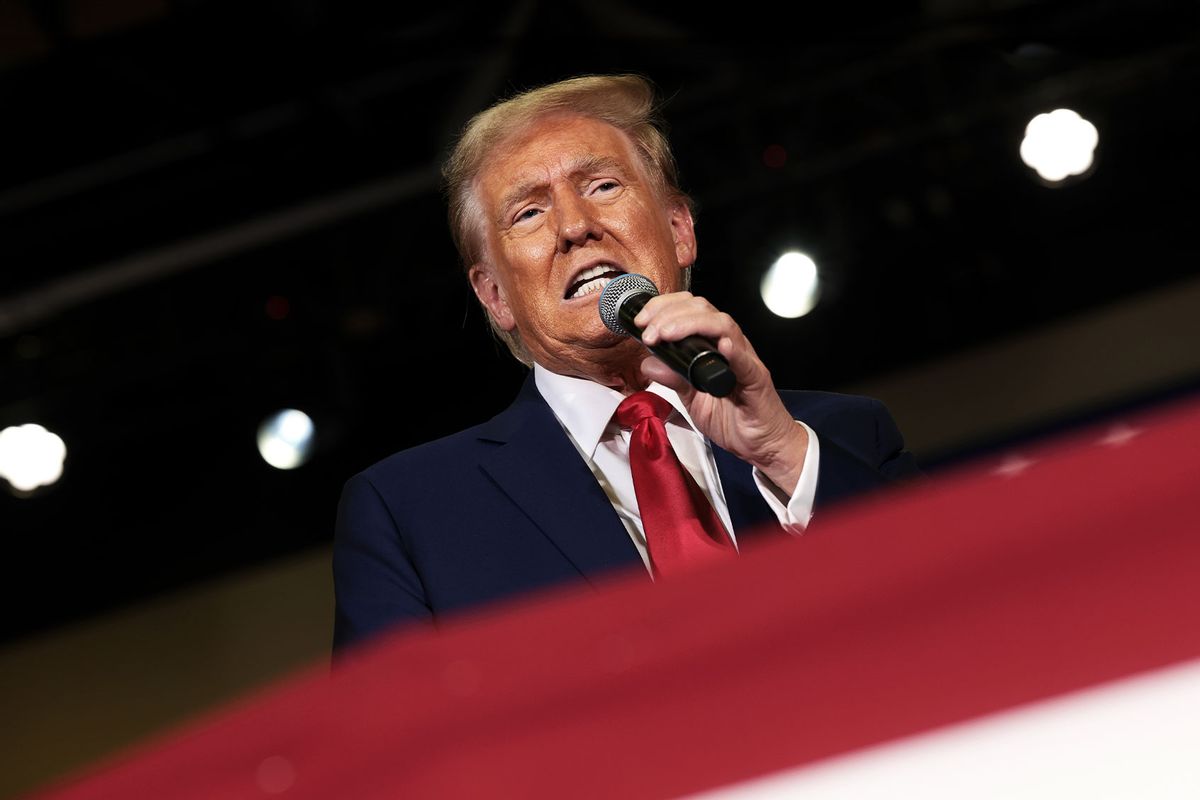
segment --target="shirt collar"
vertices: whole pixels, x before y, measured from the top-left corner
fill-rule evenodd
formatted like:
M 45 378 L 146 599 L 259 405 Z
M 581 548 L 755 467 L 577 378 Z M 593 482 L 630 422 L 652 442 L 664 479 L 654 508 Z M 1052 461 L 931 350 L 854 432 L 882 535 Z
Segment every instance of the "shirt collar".
M 536 386 L 558 420 L 583 452 L 593 456 L 615 411 L 624 397 L 620 392 L 587 379 L 556 374 L 535 363 L 533 370 Z M 659 395 L 671 403 L 679 418 L 671 417 L 699 433 L 675 390 L 655 382 L 648 385 L 647 390 Z

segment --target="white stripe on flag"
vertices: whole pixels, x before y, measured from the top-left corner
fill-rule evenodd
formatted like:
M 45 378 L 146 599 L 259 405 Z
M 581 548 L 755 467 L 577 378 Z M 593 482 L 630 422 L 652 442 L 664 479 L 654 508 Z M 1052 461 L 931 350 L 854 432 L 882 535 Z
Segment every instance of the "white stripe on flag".
M 707 800 L 766 800 L 802 797 L 824 800 L 888 800 L 911 797 L 933 800 L 1016 798 L 1027 800 L 1073 798 L 1100 800 L 1107 798 L 1200 798 L 1200 660 L 1183 664 L 1077 692 L 846 755 L 809 767 L 786 771 L 693 796 Z

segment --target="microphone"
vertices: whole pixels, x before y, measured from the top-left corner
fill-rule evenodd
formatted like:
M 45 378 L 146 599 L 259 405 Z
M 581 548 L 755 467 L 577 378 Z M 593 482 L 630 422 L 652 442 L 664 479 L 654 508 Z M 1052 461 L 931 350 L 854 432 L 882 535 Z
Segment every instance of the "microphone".
M 717 397 L 724 397 L 730 394 L 736 386 L 736 379 L 727 361 L 718 351 L 716 345 L 702 337 L 693 335 L 677 341 L 662 341 L 647 348 L 692 384 L 695 388 Z M 602 291 L 599 300 L 599 314 L 606 327 L 615 333 L 630 336 L 641 342 L 641 329 L 632 321 L 648 301 L 660 292 L 651 280 L 640 274 L 623 274 L 609 282 Z

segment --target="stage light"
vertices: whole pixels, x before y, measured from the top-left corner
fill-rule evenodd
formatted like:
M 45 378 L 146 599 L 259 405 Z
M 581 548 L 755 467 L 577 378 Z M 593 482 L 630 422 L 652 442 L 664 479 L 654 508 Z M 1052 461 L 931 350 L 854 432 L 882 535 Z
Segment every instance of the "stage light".
M 1059 182 L 1071 176 L 1081 174 L 1090 168 L 1093 162 L 1093 154 L 1098 142 L 1098 132 L 1094 125 L 1070 109 L 1057 109 L 1051 112 L 1037 115 L 1029 123 L 1020 146 L 1020 155 L 1024 163 L 1034 169 L 1044 179 L 1051 182 Z
M 66 454 L 65 444 L 61 438 L 41 425 L 31 423 L 6 428 L 0 432 L 0 476 L 7 480 L 11 486 L 19 492 L 26 493 L 55 482 L 61 477 Z
M 761 283 L 762 300 L 771 312 L 781 317 L 796 318 L 809 313 L 815 306 L 819 297 L 820 289 L 816 264 L 808 255 L 793 251 L 784 254 L 768 269 Z
M 284 409 L 270 416 L 260 425 L 257 435 L 257 446 L 262 457 L 268 464 L 279 469 L 293 469 L 302 465 L 308 460 L 311 453 L 314 431 L 314 425 L 312 419 L 302 411 L 291 409 Z

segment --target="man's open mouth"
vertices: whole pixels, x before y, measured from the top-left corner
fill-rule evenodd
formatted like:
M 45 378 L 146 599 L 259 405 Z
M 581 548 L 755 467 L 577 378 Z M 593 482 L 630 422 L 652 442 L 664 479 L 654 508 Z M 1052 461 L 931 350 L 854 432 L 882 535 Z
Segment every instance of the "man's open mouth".
M 625 273 L 621 268 L 608 264 L 600 264 L 582 271 L 568 288 L 563 299 L 575 299 L 598 293 L 614 278 Z

